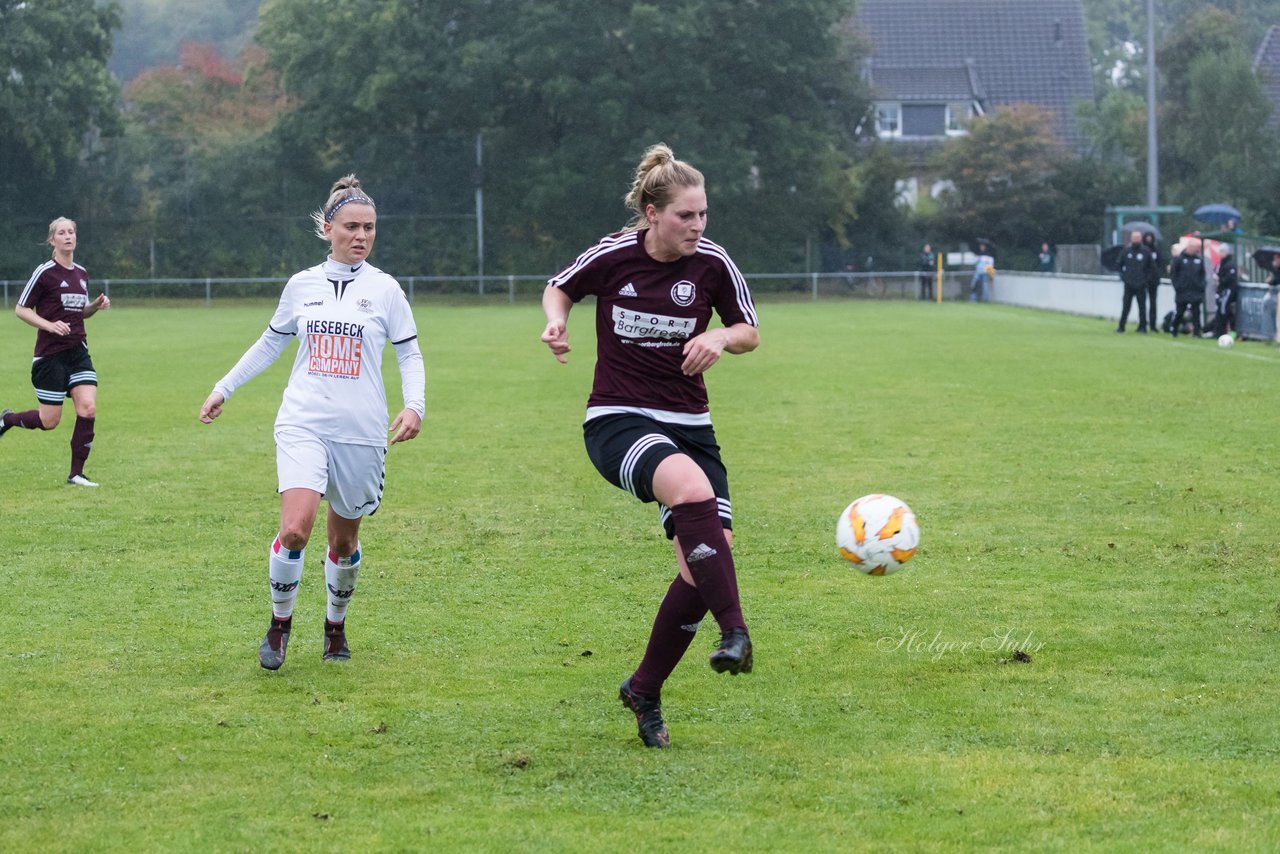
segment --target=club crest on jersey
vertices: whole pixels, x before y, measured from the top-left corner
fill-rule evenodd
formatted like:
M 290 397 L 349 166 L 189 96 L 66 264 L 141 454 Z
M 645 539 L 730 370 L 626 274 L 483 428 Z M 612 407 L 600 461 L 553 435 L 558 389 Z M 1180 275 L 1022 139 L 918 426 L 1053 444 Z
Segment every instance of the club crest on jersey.
M 679 306 L 686 307 L 690 305 L 694 302 L 696 295 L 696 287 L 694 283 L 686 280 L 681 280 L 672 286 L 671 295 L 672 300 Z
M 370 300 L 361 298 L 356 304 L 357 310 L 363 313 L 373 313 L 373 307 Z
M 629 282 L 618 291 L 618 296 L 631 297 L 639 296 L 632 283 Z

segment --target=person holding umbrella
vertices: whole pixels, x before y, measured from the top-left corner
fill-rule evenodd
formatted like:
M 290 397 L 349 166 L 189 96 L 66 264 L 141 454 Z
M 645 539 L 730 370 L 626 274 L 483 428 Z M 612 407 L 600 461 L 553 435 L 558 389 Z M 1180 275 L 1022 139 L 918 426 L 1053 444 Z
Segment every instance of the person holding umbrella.
M 1119 262 L 1119 273 L 1124 286 L 1122 309 L 1116 333 L 1125 333 L 1131 306 L 1136 298 L 1138 310 L 1138 333 L 1144 334 L 1148 332 L 1146 305 L 1146 286 L 1154 260 L 1142 241 L 1143 235 L 1141 231 L 1135 230 L 1130 233 L 1130 243 Z

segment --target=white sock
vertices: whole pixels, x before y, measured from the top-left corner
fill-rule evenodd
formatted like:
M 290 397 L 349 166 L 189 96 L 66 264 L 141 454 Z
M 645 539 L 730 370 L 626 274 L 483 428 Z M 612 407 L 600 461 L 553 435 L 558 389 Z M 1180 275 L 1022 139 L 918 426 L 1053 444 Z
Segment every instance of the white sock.
M 282 546 L 278 535 L 271 546 L 269 557 L 269 577 L 272 600 L 273 614 L 277 619 L 286 619 L 291 617 L 303 569 L 305 557 L 305 550 L 292 551 Z
M 325 564 L 325 572 L 328 595 L 327 618 L 330 622 L 343 622 L 356 585 L 361 557 L 360 547 L 358 542 L 354 553 L 348 557 L 340 557 L 330 550 L 327 554 Z

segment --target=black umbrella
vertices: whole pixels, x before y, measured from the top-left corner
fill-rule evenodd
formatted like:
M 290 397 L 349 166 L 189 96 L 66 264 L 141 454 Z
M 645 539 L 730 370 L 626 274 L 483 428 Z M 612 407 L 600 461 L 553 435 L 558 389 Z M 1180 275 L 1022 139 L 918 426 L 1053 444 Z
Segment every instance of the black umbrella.
M 1110 247 L 1102 252 L 1101 257 L 1101 263 L 1104 269 L 1115 272 L 1119 270 L 1120 262 L 1128 245 L 1123 244 L 1119 244 Z
M 1280 247 L 1272 246 L 1263 246 L 1255 250 L 1252 254 L 1253 260 L 1264 270 L 1269 271 L 1273 270 L 1274 257 L 1280 256 Z
M 1127 243 L 1129 237 L 1133 231 L 1137 231 L 1143 234 L 1152 234 L 1157 242 L 1164 242 L 1159 228 L 1152 224 L 1144 221 L 1133 221 L 1120 226 L 1120 235 L 1124 243 Z

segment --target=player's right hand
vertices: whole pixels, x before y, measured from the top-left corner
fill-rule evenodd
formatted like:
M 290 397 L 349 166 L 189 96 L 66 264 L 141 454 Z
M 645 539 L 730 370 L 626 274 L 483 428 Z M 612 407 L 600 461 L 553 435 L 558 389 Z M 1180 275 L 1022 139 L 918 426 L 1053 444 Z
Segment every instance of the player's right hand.
M 65 336 L 69 334 L 71 330 L 70 325 L 64 321 L 59 320 L 52 323 L 51 327 L 49 331 L 53 334 L 60 336 Z
M 203 404 L 200 411 L 199 419 L 202 423 L 209 424 L 222 413 L 222 406 L 225 401 L 223 395 L 218 392 L 214 391 L 209 396 Z
M 567 338 L 567 326 L 563 320 L 549 321 L 540 339 L 545 342 L 559 363 L 568 363 L 565 354 L 571 351 Z

